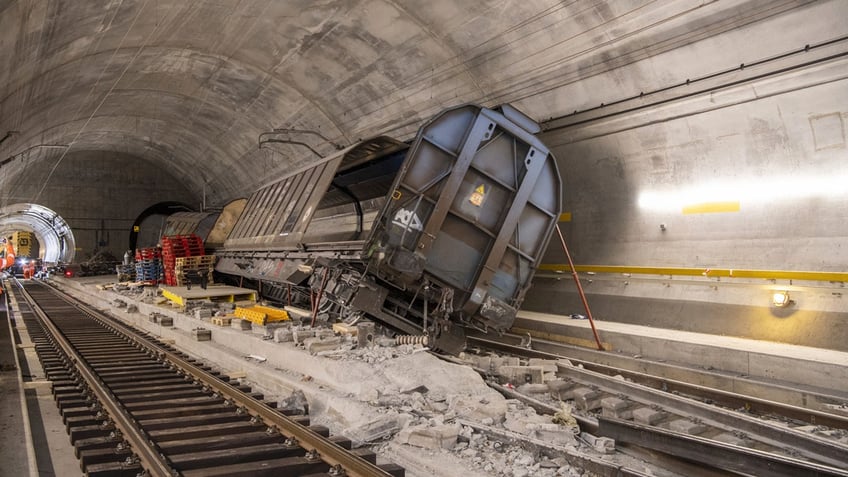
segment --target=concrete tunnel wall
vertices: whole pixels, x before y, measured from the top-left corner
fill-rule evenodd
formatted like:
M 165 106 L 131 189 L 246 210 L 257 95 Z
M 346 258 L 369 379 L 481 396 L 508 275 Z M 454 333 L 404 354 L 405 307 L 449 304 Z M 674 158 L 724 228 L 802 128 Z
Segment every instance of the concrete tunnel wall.
M 848 268 L 848 166 L 846 160 L 845 124 L 848 119 L 848 80 L 843 80 L 655 124 L 645 124 L 628 130 L 559 145 L 555 134 L 548 137 L 563 172 L 565 194 L 564 209 L 572 214 L 571 221 L 561 225 L 572 241 L 574 258 L 581 264 L 829 271 L 841 272 Z M 555 243 L 545 260 L 549 262 L 564 263 L 564 256 Z M 703 198 L 676 198 L 677 193 L 707 187 Z M 726 203 L 725 209 L 711 213 L 708 208 L 685 208 L 704 203 Z M 662 200 L 640 204 L 640 196 L 657 192 Z
M 635 111 L 603 113 L 604 107 L 585 119 L 579 115 L 543 137 L 558 158 L 564 181 L 564 210 L 571 213 L 571 221 L 561 223 L 576 264 L 640 267 L 673 267 L 848 272 L 848 150 L 846 146 L 848 111 L 848 63 L 839 59 L 780 71 L 787 64 L 760 67 L 770 76 L 734 86 L 732 77 L 714 90 L 691 96 L 697 86 L 681 92 L 678 99 L 652 108 L 637 108 L 651 99 L 632 101 Z M 596 317 L 614 321 L 763 339 L 846 350 L 848 333 L 848 307 L 842 283 L 648 276 L 583 275 L 582 280 Z M 762 29 L 785 32 L 776 42 L 790 39 L 798 44 L 813 18 L 777 18 L 668 53 L 668 58 L 721 50 L 719 45 L 747 38 L 746 49 L 766 51 Z M 523 305 L 530 310 L 564 314 L 585 313 L 569 275 L 558 276 L 542 272 Z M 774 289 L 789 289 L 794 303 L 788 310 L 773 309 L 770 296 Z M 543 260 L 550 265 L 567 263 L 556 239 Z M 714 55 L 699 58 L 719 72 L 719 59 Z M 813 60 L 809 55 L 792 64 Z M 645 62 L 662 61 L 662 54 Z M 823 34 L 836 35 L 836 28 Z
M 148 161 L 130 155 L 108 151 L 73 151 L 58 162 L 62 150 L 56 150 L 46 159 L 41 159 L 47 164 L 40 167 L 29 167 L 18 188 L 8 191 L 4 198 L 13 202 L 28 202 L 41 204 L 53 210 L 66 220 L 72 231 L 76 242 L 76 262 L 84 261 L 96 250 L 107 250 L 120 260 L 128 246 L 131 226 L 141 211 L 153 204 L 165 200 L 179 200 L 189 203 L 199 203 L 198 199 L 191 196 L 182 182 Z M 51 169 L 55 164 L 55 170 L 48 181 Z M 19 167 L 31 166 L 22 162 Z

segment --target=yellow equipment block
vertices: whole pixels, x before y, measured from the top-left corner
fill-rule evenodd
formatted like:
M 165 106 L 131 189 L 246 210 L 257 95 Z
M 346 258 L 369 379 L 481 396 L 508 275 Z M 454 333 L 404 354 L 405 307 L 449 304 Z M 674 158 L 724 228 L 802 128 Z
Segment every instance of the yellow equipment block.
M 248 308 L 240 307 L 236 307 L 234 312 L 235 316 L 260 325 L 265 325 L 269 322 L 282 321 L 289 320 L 289 315 L 285 310 L 264 306 L 258 305 Z

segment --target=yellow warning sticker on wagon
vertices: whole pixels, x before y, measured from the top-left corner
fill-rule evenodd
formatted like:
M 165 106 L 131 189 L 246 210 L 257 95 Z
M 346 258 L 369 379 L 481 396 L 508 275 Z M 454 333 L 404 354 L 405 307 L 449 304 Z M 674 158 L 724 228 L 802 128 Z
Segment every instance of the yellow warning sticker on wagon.
M 486 191 L 484 185 L 480 184 L 469 197 L 469 202 L 473 205 L 479 207 L 481 206 L 484 200 Z

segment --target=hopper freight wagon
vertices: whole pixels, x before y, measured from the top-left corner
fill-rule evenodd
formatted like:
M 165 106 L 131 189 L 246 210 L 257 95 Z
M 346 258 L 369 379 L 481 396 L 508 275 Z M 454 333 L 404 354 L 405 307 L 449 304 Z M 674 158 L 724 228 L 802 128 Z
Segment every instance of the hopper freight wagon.
M 379 321 L 402 334 L 426 335 L 430 346 L 454 353 L 464 348 L 464 327 L 503 332 L 511 326 L 560 214 L 561 181 L 554 157 L 536 136 L 540 126 L 508 104 L 495 109 L 467 105 L 442 112 L 425 124 L 409 144 L 384 136 L 363 141 L 253 192 L 223 247 L 218 250 L 217 271 L 257 281 L 267 289 L 307 291 L 313 315 L 349 320 L 365 317 Z

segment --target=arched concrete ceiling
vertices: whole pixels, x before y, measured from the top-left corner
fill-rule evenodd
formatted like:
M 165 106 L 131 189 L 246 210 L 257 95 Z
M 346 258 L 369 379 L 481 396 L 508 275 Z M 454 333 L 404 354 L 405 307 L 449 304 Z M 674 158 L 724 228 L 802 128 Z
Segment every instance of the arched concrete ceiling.
M 50 151 L 50 166 L 70 151 L 116 151 L 149 160 L 181 178 L 195 197 L 205 193 L 214 204 L 247 195 L 271 175 L 313 158 L 305 149 L 274 144 L 273 150 L 258 150 L 258 134 L 281 126 L 317 131 L 337 144 L 346 145 L 358 139 L 386 132 L 407 138 L 422 121 L 444 107 L 464 102 L 491 104 L 513 102 L 539 121 L 714 72 L 716 52 L 685 65 L 650 63 L 650 57 L 802 6 L 809 2 L 750 0 L 731 2 L 668 0 L 585 1 L 535 0 L 417 0 L 196 0 L 0 0 L 0 139 L 0 168 L 37 144 L 67 145 L 63 152 Z M 737 64 L 773 51 L 721 51 L 721 65 Z M 14 175 L 0 173 L 0 188 L 15 183 Z M 644 63 L 625 74 L 615 70 L 636 62 Z M 326 154 L 334 146 L 316 142 L 315 148 Z

